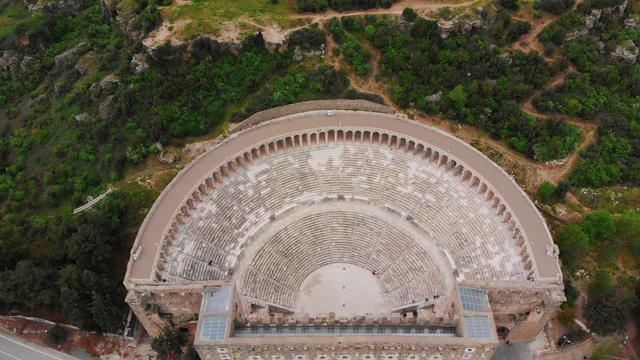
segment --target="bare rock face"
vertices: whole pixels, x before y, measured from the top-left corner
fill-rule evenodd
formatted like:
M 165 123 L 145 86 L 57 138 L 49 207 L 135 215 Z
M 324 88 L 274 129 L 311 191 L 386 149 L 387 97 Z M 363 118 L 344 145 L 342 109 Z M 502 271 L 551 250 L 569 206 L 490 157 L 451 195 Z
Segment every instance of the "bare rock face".
M 120 82 L 121 82 L 120 78 L 112 74 L 109 74 L 104 78 L 100 81 L 99 85 L 101 89 L 101 90 L 109 92 L 111 92 L 115 90 Z
M 27 72 L 31 70 L 38 70 L 40 66 L 39 65 L 38 61 L 30 56 L 26 55 L 22 60 L 20 64 L 20 68 L 21 72 Z
M 634 29 L 639 27 L 640 25 L 640 16 L 637 15 L 633 16 L 633 15 L 624 20 L 625 28 L 628 29 Z
M 19 73 L 21 69 L 19 60 L 15 53 L 11 51 L 3 51 L 0 60 L 0 70 L 6 71 L 14 75 Z
M 145 54 L 141 53 L 140 53 L 133 55 L 130 65 L 134 72 L 139 75 L 140 74 L 145 73 L 150 67 L 147 62 Z
M 77 115 L 74 117 L 76 121 L 80 122 L 87 121 L 85 120 L 89 119 L 89 114 L 85 112 L 86 113 L 84 113 Z
M 75 68 L 80 74 L 84 76 L 89 74 L 94 71 L 98 64 L 98 58 L 96 54 L 92 51 L 90 51 L 80 58 L 76 63 Z
M 636 63 L 640 50 L 634 43 L 632 40 L 626 40 L 616 47 L 615 52 L 611 53 L 611 57 L 614 58 L 622 59 Z
M 442 96 L 442 91 L 438 91 L 440 92 L 427 96 L 426 97 L 427 102 L 432 103 L 434 103 L 440 101 Z
M 31 12 L 42 11 L 49 14 L 56 15 L 68 15 L 77 16 L 82 9 L 86 6 L 83 0 L 61 0 L 59 1 L 39 1 L 34 4 L 29 4 L 28 7 Z
M 115 109 L 116 101 L 114 95 L 110 95 L 100 104 L 99 109 L 99 115 L 102 120 L 108 120 L 113 119 L 116 115 L 116 107 Z
M 61 67 L 66 67 L 73 63 L 73 58 L 77 55 L 83 53 L 86 49 L 86 42 L 82 42 L 74 47 L 56 56 L 55 55 L 55 60 L 56 66 Z
M 440 22 L 439 21 L 438 26 L 440 33 L 443 38 L 448 38 L 448 37 L 455 28 L 456 27 L 454 21 L 443 21 L 445 22 Z

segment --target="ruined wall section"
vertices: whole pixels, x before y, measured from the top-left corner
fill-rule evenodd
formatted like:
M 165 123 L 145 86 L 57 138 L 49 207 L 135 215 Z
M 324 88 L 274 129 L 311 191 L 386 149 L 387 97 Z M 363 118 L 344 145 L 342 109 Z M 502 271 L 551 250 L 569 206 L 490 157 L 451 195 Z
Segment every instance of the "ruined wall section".
M 287 343 L 286 339 L 283 339 L 281 344 L 255 345 L 234 344 L 230 346 L 220 345 L 197 345 L 196 348 L 202 360 L 270 360 L 274 359 L 283 360 L 430 360 L 455 359 L 471 360 L 478 359 L 489 359 L 497 347 L 497 343 L 487 344 L 480 344 L 471 342 L 458 344 L 450 344 L 426 345 L 417 341 L 411 343 L 379 342 L 340 343 L 341 339 L 335 338 L 332 344 L 311 343 L 303 345 Z
M 173 325 L 187 322 L 194 318 L 199 313 L 205 288 L 217 285 L 207 282 L 185 285 L 175 284 L 163 284 L 155 286 L 138 286 L 129 291 L 125 300 L 129 305 L 136 316 L 152 338 L 158 336 L 170 320 Z

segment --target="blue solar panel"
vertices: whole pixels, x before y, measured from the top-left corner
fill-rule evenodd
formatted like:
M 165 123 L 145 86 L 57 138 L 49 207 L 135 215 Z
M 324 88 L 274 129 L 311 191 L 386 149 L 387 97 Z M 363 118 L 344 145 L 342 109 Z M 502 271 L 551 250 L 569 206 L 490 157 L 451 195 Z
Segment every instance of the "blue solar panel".
M 465 316 L 465 320 L 467 332 L 470 339 L 489 339 L 493 338 L 493 333 L 489 319 L 487 316 L 479 316 L 475 317 Z
M 229 318 L 225 316 L 212 315 L 214 316 L 207 316 L 203 319 L 201 332 L 200 339 L 203 340 L 213 341 L 218 340 L 224 340 L 226 337 L 226 331 L 228 324 Z
M 464 286 L 460 286 L 459 289 L 461 299 L 462 307 L 464 311 L 482 312 L 489 312 L 489 305 L 487 300 L 487 296 L 485 292 L 481 290 L 470 288 Z
M 231 299 L 231 286 L 224 286 L 215 290 L 209 291 L 205 294 L 206 300 L 206 305 L 205 312 L 225 312 L 229 311 L 229 307 Z

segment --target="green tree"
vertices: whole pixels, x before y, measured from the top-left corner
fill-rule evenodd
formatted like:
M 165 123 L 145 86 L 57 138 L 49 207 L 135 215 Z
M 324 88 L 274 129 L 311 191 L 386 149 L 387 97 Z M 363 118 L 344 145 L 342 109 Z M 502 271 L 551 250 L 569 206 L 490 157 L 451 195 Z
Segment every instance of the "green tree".
M 151 339 L 151 347 L 157 354 L 158 359 L 163 360 L 167 359 L 171 355 L 179 357 L 182 355 L 182 350 L 181 348 L 183 340 L 178 330 L 170 325 L 167 325 L 163 330 L 162 334 L 159 336 Z
M 576 225 L 566 225 L 557 232 L 555 240 L 558 245 L 563 262 L 568 266 L 571 267 L 585 255 L 590 246 L 589 238 L 587 234 L 585 234 L 580 226 Z
M 519 9 L 520 7 L 519 1 L 517 0 L 500 0 L 499 2 L 501 6 L 509 10 L 514 11 Z
M 614 232 L 616 228 L 615 226 L 615 222 L 611 214 L 606 210 L 602 209 L 591 213 L 586 216 L 581 224 L 583 231 L 589 236 L 590 244 L 594 246 L 596 237 L 601 236 L 606 236 Z
M 548 181 L 544 181 L 541 185 L 538 191 L 538 193 L 541 198 L 544 202 L 548 202 L 554 195 L 556 191 L 556 186 L 552 183 Z
M 59 324 L 57 322 L 53 327 L 48 330 L 46 336 L 45 341 L 53 345 L 62 345 L 66 342 L 68 335 L 67 330 Z
M 462 84 L 458 85 L 454 88 L 454 89 L 449 92 L 448 97 L 454 104 L 457 110 L 461 110 L 465 105 L 467 101 L 468 97 L 468 96 L 463 85 Z
M 92 315 L 93 319 L 101 330 L 105 332 L 114 332 L 118 330 L 121 318 L 119 311 L 113 304 L 110 299 L 106 294 L 102 294 L 96 291 L 93 291 L 92 296 L 92 300 L 89 304 L 89 308 Z
M 376 28 L 372 25 L 367 25 L 365 28 L 365 37 L 366 39 L 371 41 L 374 37 L 375 36 Z
M 589 285 L 589 291 L 591 295 L 598 293 L 607 293 L 614 289 L 614 284 L 612 279 L 609 273 L 603 270 L 598 270 L 593 279 Z
M 633 210 L 627 210 L 617 219 L 616 223 L 617 235 L 623 239 L 627 240 L 640 237 L 640 213 Z
M 585 315 L 589 328 L 597 334 L 603 336 L 608 336 L 617 333 L 622 333 L 626 331 L 626 325 L 632 318 L 632 311 L 638 300 L 618 287 L 608 291 L 602 292 L 598 292 L 590 294 L 585 310 Z
M 573 116 L 581 112 L 583 108 L 582 104 L 577 100 L 575 99 L 570 99 L 566 101 L 565 110 L 566 113 Z
M 407 7 L 408 8 L 403 9 L 402 15 L 404 20 L 409 22 L 413 22 L 418 16 L 418 15 L 413 8 Z

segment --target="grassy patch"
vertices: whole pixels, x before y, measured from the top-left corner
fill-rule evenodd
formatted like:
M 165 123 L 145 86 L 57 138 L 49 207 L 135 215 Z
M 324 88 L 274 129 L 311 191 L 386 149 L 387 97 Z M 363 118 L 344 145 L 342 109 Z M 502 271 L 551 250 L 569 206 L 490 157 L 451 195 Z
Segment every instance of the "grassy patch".
M 295 0 L 283 0 L 278 4 L 273 4 L 268 0 L 193 0 L 187 3 L 175 4 L 162 8 L 163 18 L 170 22 L 185 21 L 190 22 L 189 26 L 182 28 L 179 35 L 186 37 L 199 33 L 219 35 L 222 28 L 222 24 L 226 22 L 238 22 L 239 30 L 243 33 L 248 30 L 253 30 L 257 27 L 253 23 L 263 26 L 277 25 L 283 29 L 293 27 L 296 23 L 291 17 L 295 12 Z
M 638 211 L 640 208 L 640 193 L 637 188 L 617 187 L 606 187 L 608 188 L 594 189 L 580 189 L 575 191 L 581 202 L 587 205 L 595 210 L 600 209 L 605 209 L 613 214 L 620 214 L 629 209 Z

